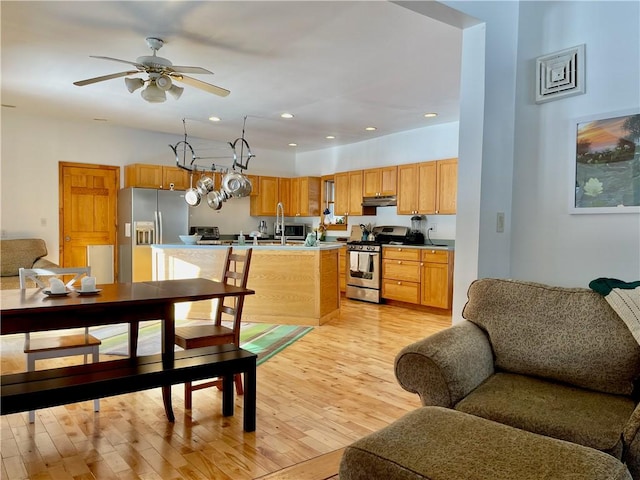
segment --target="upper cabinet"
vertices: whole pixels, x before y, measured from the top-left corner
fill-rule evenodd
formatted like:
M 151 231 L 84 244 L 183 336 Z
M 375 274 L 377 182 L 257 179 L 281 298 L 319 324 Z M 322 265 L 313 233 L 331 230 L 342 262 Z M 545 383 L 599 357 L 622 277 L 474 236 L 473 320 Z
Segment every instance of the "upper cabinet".
M 279 177 L 260 176 L 258 179 L 258 194 L 254 196 L 250 196 L 250 216 L 275 216 L 277 204 L 279 201 Z
M 392 167 L 386 167 L 369 169 L 363 170 L 363 197 L 370 197 L 396 195 L 397 191 L 397 181 L 398 167 L 394 166 Z
M 321 182 L 320 177 L 300 177 L 290 179 L 291 183 L 291 207 L 289 210 L 290 215 L 295 216 L 316 216 L 320 215 L 320 204 Z
M 457 159 L 450 159 L 403 165 L 398 166 L 398 186 L 397 213 L 410 215 L 417 214 L 456 214 L 457 184 Z
M 320 216 L 320 193 L 321 184 L 320 177 L 283 178 L 262 176 L 255 176 L 251 178 L 253 187 L 250 199 L 250 216 L 275 216 L 278 202 L 283 203 L 284 216 Z
M 438 202 L 436 213 L 443 214 L 455 214 L 457 210 L 457 191 L 458 169 L 458 163 L 457 159 L 450 159 L 437 161 Z
M 189 188 L 190 177 L 188 172 L 178 167 L 160 165 L 142 164 L 125 165 L 125 187 L 133 187 L 163 189 L 170 189 L 172 183 L 174 190 L 185 190 Z
M 334 213 L 336 216 L 359 215 L 363 215 L 362 199 L 363 195 L 363 170 L 335 173 L 334 178 L 335 195 L 334 202 Z

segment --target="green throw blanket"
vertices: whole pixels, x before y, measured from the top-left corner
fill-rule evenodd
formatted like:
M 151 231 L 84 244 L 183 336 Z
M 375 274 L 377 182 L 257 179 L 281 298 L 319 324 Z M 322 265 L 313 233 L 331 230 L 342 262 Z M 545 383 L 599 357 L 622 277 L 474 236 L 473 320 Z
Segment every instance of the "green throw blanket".
M 617 279 L 607 278 L 599 278 L 589 282 L 589 287 L 596 292 L 604 296 L 609 304 L 625 323 L 638 343 L 640 344 L 640 281 L 626 282 Z

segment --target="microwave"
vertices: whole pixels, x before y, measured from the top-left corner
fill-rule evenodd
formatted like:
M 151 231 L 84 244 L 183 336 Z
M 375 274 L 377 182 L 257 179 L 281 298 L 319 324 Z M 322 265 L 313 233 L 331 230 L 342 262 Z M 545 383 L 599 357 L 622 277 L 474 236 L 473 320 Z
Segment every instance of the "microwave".
M 284 230 L 286 239 L 297 240 L 305 240 L 307 233 L 307 225 L 303 224 L 296 224 L 292 223 L 290 224 L 284 223 Z M 274 238 L 278 239 L 282 237 L 279 233 L 274 233 Z M 274 223 L 274 232 L 276 232 L 277 225 Z

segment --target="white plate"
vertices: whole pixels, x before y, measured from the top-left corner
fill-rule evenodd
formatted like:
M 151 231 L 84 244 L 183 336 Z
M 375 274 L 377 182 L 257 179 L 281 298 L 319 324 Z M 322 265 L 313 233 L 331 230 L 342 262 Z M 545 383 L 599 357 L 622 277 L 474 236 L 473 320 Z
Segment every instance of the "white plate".
M 99 289 L 94 289 L 96 290 L 85 290 L 87 291 L 80 290 L 76 290 L 76 292 L 80 295 L 88 295 L 97 294 L 101 292 L 103 290 Z
M 65 293 L 53 293 L 49 290 L 43 290 L 43 292 L 45 295 L 54 297 L 59 296 L 65 296 L 69 294 L 71 292 L 67 291 L 63 292 Z

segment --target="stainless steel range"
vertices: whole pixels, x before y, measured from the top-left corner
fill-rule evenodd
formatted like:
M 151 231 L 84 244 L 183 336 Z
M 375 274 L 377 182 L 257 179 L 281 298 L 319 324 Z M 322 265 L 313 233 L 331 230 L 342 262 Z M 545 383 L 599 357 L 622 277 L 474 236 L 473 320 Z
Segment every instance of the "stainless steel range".
M 409 227 L 391 226 L 374 227 L 373 232 L 376 240 L 370 241 L 358 240 L 363 237 L 360 227 L 353 226 L 350 239 L 347 243 L 348 263 L 346 297 L 376 303 L 381 303 L 382 249 L 382 244 L 393 244 L 402 245 L 422 243 L 418 239 L 411 235 Z

